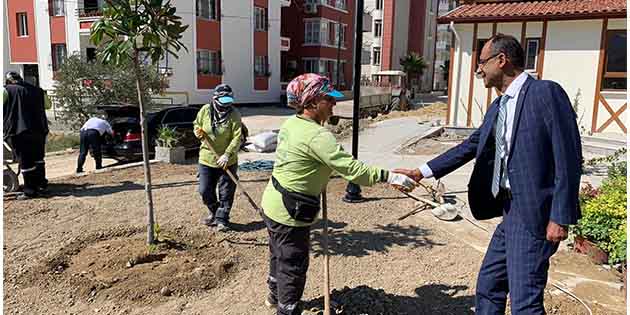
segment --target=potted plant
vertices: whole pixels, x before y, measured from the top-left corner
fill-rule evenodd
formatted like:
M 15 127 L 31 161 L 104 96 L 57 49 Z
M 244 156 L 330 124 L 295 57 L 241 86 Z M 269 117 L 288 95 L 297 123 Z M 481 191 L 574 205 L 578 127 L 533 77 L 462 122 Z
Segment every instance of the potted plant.
M 614 265 L 626 262 L 626 207 L 627 203 L 626 190 L 626 178 L 625 171 L 619 171 L 618 168 L 625 168 L 625 162 L 623 166 L 616 163 L 609 168 L 609 177 L 605 179 L 601 188 L 597 190 L 587 186 L 582 191 L 580 195 L 582 210 L 582 217 L 572 231 L 576 234 L 575 243 L 575 250 L 588 255 L 596 263 L 601 264 L 606 263 Z
M 179 136 L 175 128 L 171 128 L 163 126 L 158 129 L 157 134 L 156 144 L 155 151 L 155 157 L 157 160 L 169 163 L 185 163 L 185 151 L 184 147 L 176 146 L 179 141 Z

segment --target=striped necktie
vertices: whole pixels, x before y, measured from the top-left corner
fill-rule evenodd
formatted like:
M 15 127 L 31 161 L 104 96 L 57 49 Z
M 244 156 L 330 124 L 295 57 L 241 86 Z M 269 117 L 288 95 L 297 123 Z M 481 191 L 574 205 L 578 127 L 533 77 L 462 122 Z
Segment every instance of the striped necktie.
M 501 98 L 499 106 L 495 129 L 495 138 L 496 142 L 495 149 L 495 154 L 494 167 L 491 191 L 494 197 L 498 195 L 500 187 L 502 172 L 503 161 L 506 156 L 506 144 L 505 135 L 507 112 L 507 103 L 511 97 L 504 95 Z

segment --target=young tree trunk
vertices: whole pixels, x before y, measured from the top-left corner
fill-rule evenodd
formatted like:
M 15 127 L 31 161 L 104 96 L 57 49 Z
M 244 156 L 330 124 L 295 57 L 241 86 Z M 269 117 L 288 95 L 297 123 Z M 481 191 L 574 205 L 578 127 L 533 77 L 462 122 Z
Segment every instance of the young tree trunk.
M 142 150 L 145 184 L 145 189 L 147 205 L 147 244 L 154 244 L 154 218 L 153 203 L 151 185 L 151 177 L 148 152 L 149 152 L 148 141 L 148 134 L 146 120 L 145 122 L 143 83 L 140 79 L 141 77 L 141 72 L 139 62 L 138 52 L 137 49 L 134 53 L 134 70 L 136 77 L 136 83 L 138 96 L 140 117 Z

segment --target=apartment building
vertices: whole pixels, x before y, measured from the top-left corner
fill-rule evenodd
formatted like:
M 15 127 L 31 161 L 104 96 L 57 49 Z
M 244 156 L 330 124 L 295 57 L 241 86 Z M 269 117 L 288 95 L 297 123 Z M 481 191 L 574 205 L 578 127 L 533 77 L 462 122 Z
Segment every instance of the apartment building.
M 229 84 L 234 88 L 236 101 L 243 104 L 276 103 L 280 101 L 280 51 L 288 48 L 283 46 L 280 39 L 281 7 L 290 5 L 290 1 L 258 0 L 171 0 L 184 24 L 190 25 L 181 39 L 189 51 L 181 50 L 178 57 L 168 56 L 159 61 L 159 72 L 168 77 L 168 86 L 163 95 L 156 97 L 156 101 L 177 104 L 193 104 L 206 103 L 214 87 L 221 83 Z M 28 80 L 47 90 L 54 90 L 54 74 L 67 55 L 79 53 L 88 60 L 96 58 L 96 47 L 89 42 L 90 26 L 101 17 L 104 0 L 51 0 L 47 1 L 33 0 L 4 0 L 5 16 L 4 51 L 6 56 L 3 60 L 4 69 L 19 71 Z
M 413 80 L 411 85 L 417 90 L 431 90 L 434 70 L 436 15 L 438 7 L 438 0 L 365 0 L 364 23 L 362 62 L 362 75 L 365 80 L 369 80 L 372 74 L 385 70 L 402 70 L 400 59 L 406 55 L 413 52 L 423 57 L 428 66 L 420 82 Z
M 353 48 L 354 38 L 354 16 L 355 0 L 293 0 L 290 5 L 282 8 L 282 22 L 281 30 L 283 45 L 281 60 L 282 82 L 286 83 L 298 74 L 310 72 L 323 74 L 329 77 L 339 89 L 351 89 L 352 83 Z

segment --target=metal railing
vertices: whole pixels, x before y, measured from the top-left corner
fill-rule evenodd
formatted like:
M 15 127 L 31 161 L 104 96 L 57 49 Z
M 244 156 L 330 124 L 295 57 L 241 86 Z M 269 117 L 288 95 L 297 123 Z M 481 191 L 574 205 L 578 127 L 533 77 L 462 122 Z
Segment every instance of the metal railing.
M 102 16 L 103 12 L 102 13 L 102 8 L 98 7 L 90 7 L 86 8 L 80 8 L 76 9 L 77 14 L 79 18 L 89 18 L 98 17 Z

